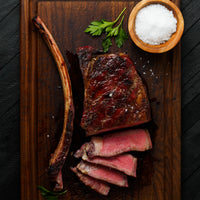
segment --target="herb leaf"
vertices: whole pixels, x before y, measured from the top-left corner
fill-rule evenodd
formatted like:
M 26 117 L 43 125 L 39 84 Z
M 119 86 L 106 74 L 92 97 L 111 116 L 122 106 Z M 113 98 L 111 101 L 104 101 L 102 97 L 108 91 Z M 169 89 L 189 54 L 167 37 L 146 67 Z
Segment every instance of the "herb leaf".
M 123 16 L 119 25 L 116 27 L 109 30 L 107 31 L 109 31 L 108 36 L 117 36 L 119 32 L 119 28 L 121 27 L 124 17 L 125 16 Z
M 91 22 L 92 25 L 97 26 L 101 25 L 103 23 L 100 21 L 96 21 L 98 20 Z
M 126 6 L 122 11 L 114 22 L 116 23 L 119 19 L 126 9 Z
M 108 50 L 111 45 L 112 47 L 112 43 L 110 37 L 106 37 L 105 39 L 104 37 L 102 44 L 104 51 L 105 54 Z
M 116 23 L 114 21 L 112 22 L 107 21 L 103 19 L 101 20 L 102 24 L 100 26 L 104 29 L 109 28 L 107 27 L 112 28 L 112 26 Z
M 127 37 L 126 33 L 122 28 L 122 24 L 124 17 L 124 15 L 122 18 L 118 26 L 117 26 L 113 28 L 113 27 L 118 21 L 126 9 L 127 8 L 124 8 L 117 18 L 113 21 L 112 22 L 102 19 L 99 21 L 95 20 L 97 21 L 90 22 L 92 23 L 86 28 L 84 32 L 91 34 L 93 36 L 99 36 L 103 33 L 106 33 L 106 37 L 103 39 L 102 44 L 105 53 L 106 52 L 107 52 L 109 48 L 112 44 L 111 39 L 113 37 L 115 37 L 115 42 L 119 48 L 122 46 L 124 42 Z
M 106 33 L 110 33 L 108 32 L 112 31 L 113 28 L 109 26 L 109 28 L 108 26 L 105 30 Z
M 107 36 L 109 37 L 116 36 L 118 35 L 119 31 L 119 26 L 116 27 L 110 30 Z
M 87 26 L 89 27 L 84 30 L 86 31 L 84 32 L 89 33 L 93 36 L 100 36 L 102 34 L 103 30 L 103 28 L 101 28 L 100 24 L 101 24 L 103 23 L 99 22 L 99 25 L 93 25 L 96 23 L 97 24 L 98 21 L 95 21 L 90 24 L 92 25 Z
M 128 37 L 126 33 L 123 29 L 122 26 L 119 31 L 119 33 L 115 39 L 115 42 L 119 48 L 121 48 L 125 40 L 129 38 Z
M 47 200 L 58 200 L 58 197 L 66 193 L 68 191 L 66 190 L 64 191 L 59 193 L 55 192 L 52 192 L 48 190 L 42 186 L 38 186 L 38 188 L 40 191 L 42 196 Z

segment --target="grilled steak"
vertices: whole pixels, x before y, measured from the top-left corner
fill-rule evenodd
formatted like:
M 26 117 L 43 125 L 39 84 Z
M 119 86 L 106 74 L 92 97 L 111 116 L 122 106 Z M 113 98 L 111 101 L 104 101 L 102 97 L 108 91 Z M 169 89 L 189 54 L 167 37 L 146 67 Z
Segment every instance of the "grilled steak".
M 99 156 L 104 157 L 108 157 L 117 155 L 125 152 L 132 151 L 144 151 L 152 148 L 152 144 L 148 130 L 144 129 L 136 129 L 132 130 L 125 130 L 102 136 L 103 137 L 97 136 L 93 136 L 90 142 L 83 144 L 81 148 L 75 153 L 75 157 L 82 157 L 86 151 L 89 157 Z
M 87 175 L 99 180 L 105 181 L 109 183 L 117 185 L 123 187 L 128 187 L 128 183 L 127 176 L 124 174 L 116 170 L 102 166 L 89 163 L 82 160 L 77 166 L 77 169 L 83 173 L 83 174 L 87 174 Z
M 49 163 L 49 174 L 52 182 L 55 182 L 55 186 L 53 190 L 58 191 L 63 189 L 62 173 L 61 171 L 68 153 L 71 142 L 73 129 L 74 109 L 73 103 L 72 92 L 71 83 L 67 68 L 67 66 L 61 53 L 53 37 L 41 19 L 37 16 L 37 17 L 33 18 L 33 22 L 35 26 L 36 26 L 43 37 L 49 48 L 52 54 L 57 65 L 57 66 L 60 76 L 62 83 L 64 98 L 64 112 L 63 129 L 59 143 L 56 149 L 52 155 L 50 160 Z
M 123 172 L 128 175 L 136 177 L 137 159 L 130 154 L 123 154 L 111 157 L 99 157 L 97 156 L 92 158 L 88 157 L 86 153 L 83 154 L 82 159 L 86 161 L 91 163 L 98 164 L 115 169 L 119 171 Z
M 108 194 L 110 190 L 110 186 L 106 183 L 100 180 L 95 179 L 82 173 L 78 170 L 77 169 L 76 167 L 70 169 L 79 177 L 79 178 L 85 185 L 90 187 L 92 189 L 103 195 L 108 195 Z
M 151 119 L 150 114 L 150 106 L 145 87 L 132 62 L 128 55 L 122 53 L 98 55 L 98 51 L 91 47 L 87 46 L 76 49 L 77 51 L 84 81 L 85 92 L 84 97 L 84 109 L 81 121 L 81 127 L 86 130 L 86 135 L 94 135 L 103 132 L 126 127 L 130 127 L 147 122 Z

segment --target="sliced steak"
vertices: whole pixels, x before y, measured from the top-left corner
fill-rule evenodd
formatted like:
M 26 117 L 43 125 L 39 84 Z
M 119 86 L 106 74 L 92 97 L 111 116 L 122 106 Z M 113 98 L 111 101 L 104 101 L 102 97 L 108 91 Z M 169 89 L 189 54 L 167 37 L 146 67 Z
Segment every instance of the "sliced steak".
M 105 135 L 101 137 L 99 136 L 94 136 L 92 137 L 90 142 L 83 144 L 81 148 L 75 153 L 75 157 L 82 157 L 86 151 L 89 157 L 99 156 L 104 157 L 108 157 L 117 155 L 125 152 L 132 151 L 143 151 L 148 150 L 152 148 L 152 144 L 151 140 L 150 135 L 147 129 L 134 129 L 132 130 L 126 130 L 120 131 L 110 134 Z
M 86 153 L 83 154 L 82 159 L 86 161 L 91 163 L 98 164 L 115 169 L 119 171 L 123 172 L 128 175 L 136 177 L 137 162 L 137 158 L 134 157 L 130 154 L 123 154 L 111 157 L 98 157 L 98 156 L 91 158 L 88 157 Z
M 110 186 L 106 183 L 100 180 L 95 179 L 78 171 L 76 167 L 70 169 L 79 177 L 79 178 L 85 185 L 90 187 L 92 189 L 103 195 L 108 195 L 108 194 L 110 190 Z
M 81 121 L 81 126 L 86 132 L 86 136 L 97 134 L 103 132 L 126 127 L 130 127 L 147 122 L 151 119 L 150 114 L 150 106 L 145 87 L 132 62 L 128 55 L 122 53 L 112 54 L 96 55 L 98 51 L 91 47 L 87 46 L 76 49 L 79 57 L 80 67 L 82 71 L 84 82 L 85 91 L 84 94 L 84 109 Z
M 77 169 L 82 172 L 82 173 L 92 177 L 96 179 L 100 180 L 113 184 L 123 187 L 128 187 L 128 182 L 127 177 L 125 174 L 113 169 L 109 168 L 99 165 L 92 164 L 84 161 L 83 160 L 77 165 Z

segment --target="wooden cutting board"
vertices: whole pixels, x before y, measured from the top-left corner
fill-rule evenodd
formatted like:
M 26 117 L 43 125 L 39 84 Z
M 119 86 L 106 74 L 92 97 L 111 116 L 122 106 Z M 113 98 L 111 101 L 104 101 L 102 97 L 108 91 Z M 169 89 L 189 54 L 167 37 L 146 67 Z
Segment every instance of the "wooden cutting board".
M 126 7 L 125 18 L 123 25 L 127 32 L 127 25 L 128 17 L 132 9 L 139 1 L 108 1 L 104 0 L 94 1 L 90 0 L 80 1 L 76 0 L 72 1 L 51 1 L 21 0 L 21 97 L 20 101 L 21 111 L 21 200 L 43 200 L 36 186 L 41 185 L 50 189 L 47 173 L 48 161 L 58 142 L 61 133 L 63 120 L 63 96 L 61 84 L 58 72 L 55 64 L 49 51 L 41 37 L 30 21 L 35 15 L 39 15 L 48 27 L 55 39 L 66 61 L 67 61 L 66 50 L 75 53 L 76 48 L 80 46 L 90 45 L 101 49 L 101 38 L 94 38 L 84 33 L 84 29 L 94 20 L 103 18 L 111 21 L 115 19 L 125 6 Z M 62 198 L 74 200 L 83 199 L 91 200 L 95 199 L 138 200 L 180 200 L 181 176 L 180 177 L 181 147 L 181 74 L 180 51 L 180 44 L 176 46 L 173 50 L 163 54 L 153 54 L 147 53 L 141 50 L 133 44 L 129 37 L 124 46 L 120 49 L 114 45 L 110 48 L 110 52 L 127 52 L 132 59 L 137 69 L 148 88 L 149 98 L 151 102 L 152 116 L 152 121 L 144 126 L 150 130 L 153 146 L 153 150 L 143 153 L 137 153 L 138 161 L 137 178 L 129 178 L 129 188 L 120 188 L 113 185 L 109 194 L 106 198 L 100 195 L 83 185 L 73 173 L 69 170 L 69 166 L 73 166 L 79 162 L 71 155 L 85 140 L 84 134 L 79 127 L 79 122 L 82 110 L 82 95 L 79 69 L 73 68 L 68 64 L 73 84 L 74 92 L 74 98 L 77 103 L 76 112 L 77 117 L 74 123 L 75 127 L 71 149 L 63 169 L 64 187 L 68 191 Z M 180 5 L 180 0 L 173 0 L 178 5 Z

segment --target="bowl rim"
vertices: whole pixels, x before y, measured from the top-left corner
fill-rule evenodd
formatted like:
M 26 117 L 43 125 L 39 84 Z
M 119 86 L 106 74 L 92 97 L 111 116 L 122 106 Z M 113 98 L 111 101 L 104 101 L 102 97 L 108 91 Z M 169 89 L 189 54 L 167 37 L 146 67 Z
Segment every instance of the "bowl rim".
M 129 34 L 132 40 L 137 46 L 145 51 L 152 53 L 161 53 L 166 52 L 170 50 L 177 45 L 177 44 L 180 40 L 183 33 L 184 27 L 184 20 L 181 12 L 179 8 L 172 2 L 168 0 L 143 0 L 136 4 L 136 5 L 132 10 L 129 16 L 128 23 L 128 28 Z M 151 4 L 159 4 L 163 5 L 170 10 L 172 10 L 175 17 L 176 17 L 177 21 L 177 29 L 175 33 L 173 34 L 172 35 L 170 39 L 164 43 L 163 43 L 159 45 L 154 45 L 148 44 L 142 41 L 137 35 L 135 31 L 135 20 L 138 12 L 143 8 Z

